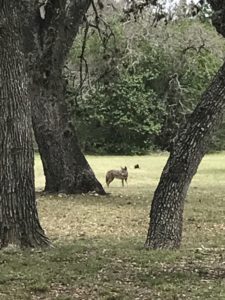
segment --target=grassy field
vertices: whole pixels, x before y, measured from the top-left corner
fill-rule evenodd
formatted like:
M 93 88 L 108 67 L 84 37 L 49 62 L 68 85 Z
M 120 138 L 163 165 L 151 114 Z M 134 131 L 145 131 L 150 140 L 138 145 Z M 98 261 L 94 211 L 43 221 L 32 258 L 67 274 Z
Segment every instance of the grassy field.
M 105 188 L 105 172 L 109 169 L 127 165 L 129 173 L 128 186 L 121 188 L 121 182 L 115 180 L 107 191 L 112 193 L 105 197 L 88 195 L 72 196 L 57 195 L 53 196 L 41 196 L 37 193 L 38 208 L 41 222 L 53 244 L 54 248 L 43 251 L 36 250 L 23 252 L 13 247 L 8 248 L 0 252 L 0 300 L 61 299 L 91 299 L 125 300 L 142 299 L 165 300 L 191 299 L 225 299 L 225 153 L 206 156 L 193 180 L 187 199 L 185 208 L 183 242 L 180 251 L 148 251 L 143 248 L 149 221 L 148 217 L 151 199 L 158 182 L 161 171 L 167 159 L 166 155 L 136 156 L 131 157 L 123 156 L 87 157 L 98 178 Z M 35 165 L 36 173 L 36 191 L 43 189 L 44 181 L 40 160 L 37 156 Z M 132 168 L 138 162 L 140 169 Z

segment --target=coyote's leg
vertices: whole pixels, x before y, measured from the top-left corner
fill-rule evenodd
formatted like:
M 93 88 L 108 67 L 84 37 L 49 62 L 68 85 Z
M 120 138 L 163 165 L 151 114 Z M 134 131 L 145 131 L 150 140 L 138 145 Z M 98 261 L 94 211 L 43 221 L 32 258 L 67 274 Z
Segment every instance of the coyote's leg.
M 107 181 L 107 185 L 109 188 L 109 184 L 115 179 L 112 177 L 110 179 L 109 177 Z

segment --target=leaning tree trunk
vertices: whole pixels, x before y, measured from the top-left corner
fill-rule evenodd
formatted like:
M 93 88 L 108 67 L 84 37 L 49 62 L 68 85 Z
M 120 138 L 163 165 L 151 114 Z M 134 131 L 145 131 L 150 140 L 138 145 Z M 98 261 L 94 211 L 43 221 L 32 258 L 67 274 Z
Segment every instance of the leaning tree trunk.
M 86 193 L 90 191 L 95 191 L 103 196 L 105 192 L 102 186 L 98 181 L 83 154 L 78 143 L 76 132 L 73 126 L 67 109 L 65 97 L 66 91 L 66 85 L 62 74 L 65 62 L 68 54 L 83 18 L 90 4 L 90 0 L 78 1 L 74 0 L 52 3 L 48 1 L 43 5 L 44 15 L 41 15 L 38 10 L 35 19 L 30 27 L 33 32 L 34 47 L 32 51 L 28 50 L 27 57 L 33 56 L 32 62 L 33 66 L 30 65 L 32 81 L 30 88 L 32 100 L 32 118 L 35 137 L 38 145 L 43 165 L 46 181 L 45 191 L 54 192 L 75 193 Z
M 22 39 L 19 26 L 19 16 L 23 5 L 11 0 L 4 1 L 0 0 L 0 74 L 1 86 L 0 90 L 1 106 L 0 131 L 1 150 L 0 165 L 0 248 L 7 246 L 9 244 L 16 244 L 22 247 L 47 246 L 49 242 L 45 235 L 43 230 L 40 225 L 36 206 L 34 184 L 34 162 L 32 140 L 31 113 L 31 107 L 27 91 L 27 78 L 24 66 L 25 62 L 21 47 L 21 43 Z
M 206 151 L 209 140 L 214 130 L 218 127 L 222 120 L 225 106 L 225 63 L 219 71 L 205 93 L 203 93 L 201 101 L 192 114 L 188 122 L 182 130 L 180 130 L 177 141 L 173 150 L 162 173 L 159 184 L 154 195 L 150 215 L 150 223 L 147 238 L 145 245 L 148 248 L 177 248 L 181 245 L 183 220 L 184 200 L 191 181 Z M 212 21 L 218 32 L 225 36 L 225 5 L 224 1 L 218 0 L 207 0 L 211 5 L 213 12 Z
M 206 151 L 209 139 L 212 133 L 219 125 L 223 117 L 225 105 L 225 62 L 207 90 L 203 93 L 201 101 L 192 114 L 186 125 L 180 131 L 176 142 L 161 176 L 160 181 L 153 198 L 150 215 L 150 225 L 145 246 L 152 249 L 161 248 L 168 248 L 172 249 L 180 247 L 182 236 L 183 213 L 184 207 L 184 200 L 186 196 L 188 188 L 195 173 Z

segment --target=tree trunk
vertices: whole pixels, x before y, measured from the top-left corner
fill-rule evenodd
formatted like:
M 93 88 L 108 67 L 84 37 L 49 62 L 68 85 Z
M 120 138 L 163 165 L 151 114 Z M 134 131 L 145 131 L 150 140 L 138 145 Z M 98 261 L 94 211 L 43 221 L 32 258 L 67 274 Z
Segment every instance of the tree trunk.
M 90 191 L 95 191 L 100 194 L 105 194 L 104 190 L 101 185 L 97 180 L 92 170 L 80 149 L 73 124 L 70 120 L 65 98 L 66 84 L 60 70 L 54 69 L 46 80 L 36 71 L 33 82 L 32 96 L 33 100 L 33 126 L 40 153 L 42 159 L 46 182 L 45 190 L 49 192 L 80 193 L 86 193 Z
M 39 222 L 35 199 L 34 178 L 34 164 L 31 119 L 31 107 L 27 91 L 27 78 L 25 68 L 25 61 L 21 45 L 22 38 L 20 28 L 19 16 L 21 15 L 22 5 L 13 0 L 1 1 L 0 0 L 0 72 L 1 86 L 0 91 L 1 107 L 0 130 L 1 151 L 0 164 L 0 248 L 7 246 L 9 244 L 16 244 L 23 247 L 47 246 L 49 243 Z
M 85 0 L 81 1 L 70 0 L 61 3 L 57 1 L 53 3 L 48 0 L 44 6 L 45 14 L 41 16 L 38 9 L 31 24 L 25 30 L 33 30 L 30 36 L 33 40 L 33 50 L 30 49 L 30 43 L 26 41 L 27 57 L 32 57 L 29 67 L 32 79 L 30 89 L 32 100 L 32 119 L 35 136 L 39 149 L 46 179 L 45 191 L 51 192 L 78 193 L 86 193 L 90 191 L 95 191 L 103 196 L 105 193 L 103 187 L 98 181 L 84 156 L 81 151 L 77 138 L 76 132 L 70 119 L 65 99 L 66 85 L 62 74 L 65 62 L 68 54 L 83 18 L 90 4 L 90 0 Z
M 208 88 L 203 94 L 201 101 L 192 114 L 189 120 L 180 131 L 176 142 L 161 176 L 160 181 L 153 198 L 150 215 L 150 224 L 146 241 L 145 246 L 152 249 L 161 248 L 167 248 L 172 249 L 177 248 L 181 245 L 184 202 L 190 183 L 206 151 L 209 140 L 214 130 L 218 127 L 222 120 L 225 106 L 225 63 L 221 68 Z
M 225 2 L 220 0 L 207 0 L 207 2 L 211 5 L 212 13 L 213 11 L 212 18 L 211 17 L 213 26 L 216 28 L 216 29 L 218 33 L 219 33 L 225 37 Z

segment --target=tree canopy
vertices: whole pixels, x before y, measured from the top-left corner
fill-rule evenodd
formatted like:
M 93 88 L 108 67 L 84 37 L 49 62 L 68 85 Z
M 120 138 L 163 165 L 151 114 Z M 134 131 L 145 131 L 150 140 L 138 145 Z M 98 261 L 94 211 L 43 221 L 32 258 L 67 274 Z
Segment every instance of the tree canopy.
M 169 150 L 172 142 L 181 124 L 184 123 L 195 107 L 201 94 L 204 90 L 222 62 L 225 45 L 224 41 L 215 31 L 207 20 L 181 18 L 166 25 L 163 21 L 154 26 L 151 25 L 152 19 L 147 14 L 137 22 L 133 20 L 123 23 L 117 15 L 109 14 L 106 19 L 114 35 L 108 42 L 107 47 L 103 45 L 95 29 L 90 30 L 85 46 L 85 58 L 88 69 L 87 79 L 82 90 L 82 96 L 79 95 L 80 65 L 80 56 L 83 45 L 83 30 L 75 42 L 69 56 L 67 74 L 70 84 L 67 90 L 67 97 L 77 128 L 78 134 L 82 148 L 85 152 L 126 154 L 145 153 L 151 150 Z M 224 143 L 215 136 L 211 149 L 219 149 L 225 147 Z M 223 134 L 225 128 L 222 128 L 219 134 Z

